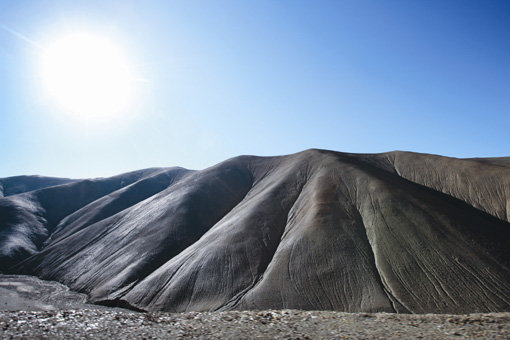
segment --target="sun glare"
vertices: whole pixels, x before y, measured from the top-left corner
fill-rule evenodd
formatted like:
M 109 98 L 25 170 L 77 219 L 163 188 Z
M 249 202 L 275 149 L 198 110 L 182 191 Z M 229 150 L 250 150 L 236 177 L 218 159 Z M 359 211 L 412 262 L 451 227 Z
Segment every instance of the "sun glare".
M 108 119 L 117 116 L 126 110 L 132 95 L 133 81 L 129 65 L 122 53 L 105 39 L 85 34 L 74 34 L 59 39 L 45 49 L 42 65 L 42 77 L 46 88 L 50 95 L 63 110 L 82 120 L 91 121 Z

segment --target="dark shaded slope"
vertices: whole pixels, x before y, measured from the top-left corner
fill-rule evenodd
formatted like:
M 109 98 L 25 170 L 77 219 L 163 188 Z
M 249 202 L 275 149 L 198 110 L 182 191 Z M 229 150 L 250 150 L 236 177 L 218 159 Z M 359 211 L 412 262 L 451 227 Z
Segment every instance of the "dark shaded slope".
M 13 176 L 15 177 L 0 178 L 0 197 L 9 196 L 17 194 L 31 191 L 52 186 L 59 185 L 76 181 L 77 180 L 72 179 L 62 178 L 46 177 L 42 176 Z
M 193 172 L 178 168 L 160 169 L 138 177 L 129 175 L 120 188 L 117 178 L 103 185 L 85 182 L 69 190 L 66 185 L 42 190 L 35 195 L 17 195 L 3 204 L 7 204 L 2 218 L 12 225 L 17 218 L 41 240 L 33 249 L 41 250 L 22 262 L 26 254 L 17 258 L 16 271 L 59 281 L 87 294 L 98 303 L 128 305 L 141 309 L 174 311 L 277 308 L 330 309 L 346 311 L 448 312 L 501 311 L 510 310 L 510 225 L 505 219 L 509 175 L 505 167 L 476 161 L 400 152 L 374 155 L 357 155 L 318 150 L 309 150 L 297 154 L 279 157 L 238 157 L 201 171 Z

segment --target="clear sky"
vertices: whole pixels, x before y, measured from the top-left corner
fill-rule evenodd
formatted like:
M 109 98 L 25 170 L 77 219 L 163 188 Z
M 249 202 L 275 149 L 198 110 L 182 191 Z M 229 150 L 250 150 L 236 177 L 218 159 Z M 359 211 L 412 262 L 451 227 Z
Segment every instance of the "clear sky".
M 73 177 L 106 176 L 152 166 L 181 166 L 198 170 L 240 154 L 271 155 L 288 154 L 311 148 L 364 153 L 404 150 L 459 157 L 510 156 L 510 1 L 375 1 L 261 1 L 34 1 L 0 0 L 0 177 L 27 174 Z M 137 80 L 126 112 L 100 124 L 75 119 L 48 97 L 41 85 L 41 54 L 44 49 L 68 33 L 77 31 L 106 38 L 128 59 Z

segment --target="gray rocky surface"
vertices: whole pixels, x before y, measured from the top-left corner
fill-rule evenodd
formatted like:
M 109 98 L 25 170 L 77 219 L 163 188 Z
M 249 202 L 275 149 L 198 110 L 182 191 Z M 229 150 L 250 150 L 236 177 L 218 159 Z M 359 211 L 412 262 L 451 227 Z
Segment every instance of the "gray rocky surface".
M 327 311 L 307 311 L 285 310 L 171 313 L 143 313 L 103 310 L 53 310 L 51 311 L 36 311 L 0 312 L 0 337 L 4 339 L 16 338 L 39 339 L 150 339 L 176 338 L 201 339 L 377 339 L 508 339 L 510 335 L 510 313 L 477 314 L 463 315 L 436 315 L 432 314 L 420 315 L 377 313 L 347 313 Z

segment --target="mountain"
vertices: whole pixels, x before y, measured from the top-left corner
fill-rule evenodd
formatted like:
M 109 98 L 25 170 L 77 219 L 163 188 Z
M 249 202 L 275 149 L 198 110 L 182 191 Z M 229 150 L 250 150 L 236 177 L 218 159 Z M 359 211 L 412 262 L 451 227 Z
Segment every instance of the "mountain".
M 109 178 L 76 181 L 0 198 L 0 271 L 7 273 L 27 274 L 60 282 L 79 292 L 87 293 L 92 302 L 153 311 L 187 311 L 286 308 L 347 311 L 351 312 L 454 313 L 510 311 L 510 158 L 462 159 L 407 152 L 393 152 L 378 154 L 354 154 L 312 149 L 291 155 L 276 157 L 240 156 L 201 171 L 172 168 L 147 169 Z
M 65 178 L 59 178 L 39 176 L 13 176 L 15 177 L 0 178 L 0 197 L 8 196 L 26 192 L 48 187 L 72 182 L 77 180 L 75 180 Z

